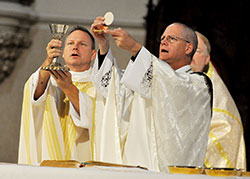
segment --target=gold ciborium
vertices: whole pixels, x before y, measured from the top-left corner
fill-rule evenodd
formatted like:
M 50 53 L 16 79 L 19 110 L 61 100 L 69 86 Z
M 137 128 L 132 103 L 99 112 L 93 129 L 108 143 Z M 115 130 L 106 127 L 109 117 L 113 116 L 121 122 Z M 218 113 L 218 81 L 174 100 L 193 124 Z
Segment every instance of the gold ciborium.
M 50 24 L 49 26 L 54 40 L 55 39 L 62 40 L 67 31 L 69 26 L 64 24 Z M 60 62 L 60 57 L 58 56 L 56 57 L 54 57 L 52 63 L 49 65 L 41 68 L 44 70 L 58 70 L 69 71 L 69 68 L 65 66 L 63 66 Z

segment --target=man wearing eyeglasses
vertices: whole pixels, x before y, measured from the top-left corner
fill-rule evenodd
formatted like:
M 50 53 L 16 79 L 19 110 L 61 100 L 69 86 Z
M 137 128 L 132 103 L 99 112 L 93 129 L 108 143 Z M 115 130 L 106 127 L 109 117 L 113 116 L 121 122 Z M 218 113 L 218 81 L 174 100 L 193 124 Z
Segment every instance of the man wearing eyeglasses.
M 121 156 L 119 162 L 124 164 L 145 166 L 150 170 L 168 172 L 168 165 L 189 166 L 203 166 L 204 162 L 208 138 L 211 115 L 211 87 L 207 86 L 212 83 L 204 76 L 192 72 L 189 65 L 197 47 L 197 37 L 193 30 L 181 23 L 174 23 L 167 27 L 162 36 L 159 51 L 159 58 L 155 57 L 144 47 L 133 38 L 123 29 L 105 30 L 103 34 L 111 34 L 117 45 L 117 46 L 130 52 L 133 56 L 130 61 L 124 73 L 121 77 L 120 85 L 124 85 L 128 89 L 132 91 L 133 95 L 129 117 L 129 124 L 123 136 L 116 138 L 114 144 L 118 144 L 119 149 L 111 154 L 114 156 Z M 111 117 L 109 121 L 110 126 L 107 129 L 113 129 L 117 128 L 118 134 L 123 126 L 122 119 L 116 121 Z M 122 93 L 111 90 L 119 87 L 119 84 L 110 89 L 108 94 L 114 93 L 115 99 Z M 104 54 L 106 54 L 105 58 L 110 58 L 110 50 L 107 42 Z M 103 130 L 107 137 L 111 132 Z M 107 149 L 105 155 L 111 155 Z M 128 99 L 124 98 L 124 105 Z M 125 138 L 122 144 L 120 140 Z M 98 26 L 98 23 L 93 24 Z M 119 112 L 124 114 L 124 111 Z

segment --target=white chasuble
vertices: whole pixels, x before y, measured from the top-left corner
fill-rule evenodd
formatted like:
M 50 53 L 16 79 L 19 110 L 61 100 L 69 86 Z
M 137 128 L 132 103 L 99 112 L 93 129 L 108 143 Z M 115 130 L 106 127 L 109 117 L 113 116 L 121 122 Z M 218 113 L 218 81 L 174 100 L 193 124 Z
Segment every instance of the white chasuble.
M 35 101 L 33 97 L 38 82 L 39 70 L 37 70 L 29 79 L 25 84 L 23 100 L 20 134 L 19 146 L 18 163 L 23 164 L 38 164 L 44 160 L 89 160 L 90 158 L 90 148 L 88 136 L 88 130 L 83 128 L 78 127 L 79 120 L 74 117 L 76 112 L 73 106 L 58 86 L 52 77 L 49 81 L 47 87 L 43 95 L 39 99 Z M 74 85 L 79 89 L 79 95 L 86 95 L 90 96 L 89 98 L 93 99 L 93 102 L 89 103 L 90 108 L 94 108 L 95 92 L 96 92 L 92 82 L 90 80 L 90 76 L 91 70 L 83 72 L 71 72 Z M 81 118 L 87 117 L 86 115 Z
M 108 162 L 121 164 L 125 164 L 123 157 L 124 150 L 124 146 L 126 142 L 127 134 L 129 123 L 131 104 L 133 97 L 132 92 L 120 83 L 121 74 L 121 70 L 117 66 L 112 55 L 111 49 L 107 54 L 101 67 L 93 78 L 94 83 L 97 88 L 96 106 L 95 113 L 95 119 L 92 123 L 91 142 L 92 159 L 98 161 Z
M 243 127 L 241 122 L 241 118 L 237 108 L 227 88 L 216 71 L 211 62 L 209 64 L 209 69 L 207 73 L 213 84 L 213 96 L 214 94 L 213 103 L 213 111 L 209 137 L 208 146 L 206 157 L 205 166 L 208 167 L 237 168 L 246 169 L 246 158 L 244 136 L 243 131 Z
M 135 92 L 131 111 L 129 129 L 124 151 L 124 159 L 128 165 L 140 165 L 156 171 L 161 171 L 168 172 L 168 165 L 195 166 L 203 166 L 204 162 L 208 138 L 209 128 L 211 117 L 211 104 L 209 92 L 204 76 L 196 74 L 190 74 L 190 67 L 186 66 L 175 71 L 166 63 L 158 59 L 151 54 L 143 47 L 136 58 L 135 62 L 130 62 L 122 78 L 121 82 Z

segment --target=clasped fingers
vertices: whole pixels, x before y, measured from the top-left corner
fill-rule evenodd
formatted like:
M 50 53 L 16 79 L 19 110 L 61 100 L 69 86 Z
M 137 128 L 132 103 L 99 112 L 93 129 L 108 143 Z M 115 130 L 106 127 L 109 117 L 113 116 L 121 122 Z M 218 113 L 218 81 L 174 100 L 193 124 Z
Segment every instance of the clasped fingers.
M 56 39 L 52 39 L 48 44 L 46 48 L 47 54 L 47 55 L 50 59 L 54 59 L 53 58 L 61 55 L 62 53 L 61 49 L 62 45 L 62 42 L 61 41 Z

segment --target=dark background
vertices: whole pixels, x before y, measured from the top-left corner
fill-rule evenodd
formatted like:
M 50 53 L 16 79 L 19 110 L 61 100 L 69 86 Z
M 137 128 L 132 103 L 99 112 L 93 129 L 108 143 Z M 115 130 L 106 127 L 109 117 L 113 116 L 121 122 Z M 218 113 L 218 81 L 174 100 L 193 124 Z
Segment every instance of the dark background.
M 151 0 L 148 1 L 148 13 L 145 18 L 147 31 L 146 44 L 147 49 L 157 56 L 158 56 L 159 42 L 158 40 L 167 26 L 174 22 L 181 22 L 202 33 L 209 39 L 211 46 L 211 59 L 229 90 L 239 110 L 244 129 L 244 134 L 245 138 L 248 170 L 250 170 L 250 134 L 248 130 L 249 122 L 249 112 L 250 97 L 249 93 L 250 89 L 250 65 L 249 54 L 250 50 L 249 33 L 249 18 L 247 18 L 247 11 L 250 11 L 250 7 L 247 5 L 247 1 L 239 0 L 226 1 L 216 0 L 208 1 L 202 0 L 198 1 L 192 0 L 187 1 L 169 0 L 159 0 L 157 5 L 153 5 Z

